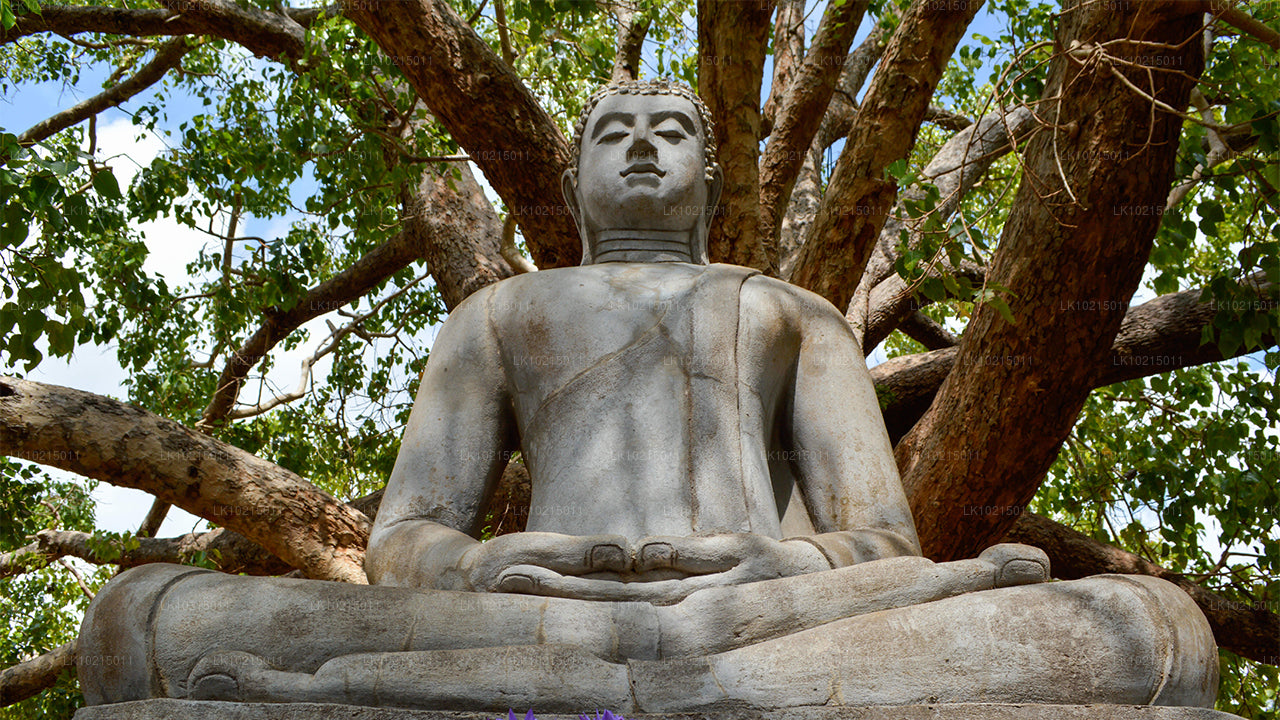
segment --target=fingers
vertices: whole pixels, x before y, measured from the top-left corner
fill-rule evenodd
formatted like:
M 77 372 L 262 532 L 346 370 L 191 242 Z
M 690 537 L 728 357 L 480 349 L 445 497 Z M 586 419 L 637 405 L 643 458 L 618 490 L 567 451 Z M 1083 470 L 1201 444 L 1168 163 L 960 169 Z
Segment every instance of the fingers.
M 601 538 L 592 545 L 587 554 L 586 564 L 589 571 L 598 572 L 613 572 L 622 573 L 627 571 L 631 565 L 631 554 L 629 548 L 629 544 L 624 537 L 617 540 L 610 540 Z
M 995 569 L 995 587 L 1003 587 L 1046 582 L 1050 576 L 1048 555 L 1038 547 L 1012 543 L 1001 543 L 988 548 L 979 555 L 979 559 L 990 563 Z
M 527 532 L 501 536 L 486 543 L 484 566 L 495 573 L 506 567 L 523 564 L 540 566 L 564 575 L 576 575 L 594 572 L 627 572 L 632 559 L 629 541 L 621 535 L 570 536 L 553 533 Z
M 765 538 L 749 534 L 725 534 L 705 537 L 654 536 L 639 541 L 635 565 L 636 572 L 640 573 L 657 569 L 671 569 L 694 575 L 699 575 L 726 572 L 763 550 L 761 543 Z
M 542 567 L 526 565 L 508 568 L 499 576 L 495 591 L 595 601 L 624 602 L 646 602 L 657 605 L 676 604 L 697 590 L 715 586 L 736 584 L 736 579 L 725 573 L 683 579 L 646 582 L 625 582 L 561 575 Z

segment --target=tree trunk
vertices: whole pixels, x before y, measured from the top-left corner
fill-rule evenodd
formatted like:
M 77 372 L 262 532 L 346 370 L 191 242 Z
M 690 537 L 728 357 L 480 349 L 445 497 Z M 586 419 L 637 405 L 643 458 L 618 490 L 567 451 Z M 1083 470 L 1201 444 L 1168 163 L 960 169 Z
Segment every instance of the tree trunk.
M 769 251 L 756 231 L 759 214 L 759 185 L 758 150 L 761 133 L 760 91 L 773 0 L 699 0 L 697 10 L 699 46 L 699 93 L 711 114 L 715 127 L 718 160 L 724 174 L 724 187 L 707 243 L 711 262 L 726 262 L 755 268 L 777 275 L 777 253 Z
M 450 312 L 470 294 L 488 285 L 513 276 L 515 272 L 501 254 L 503 225 L 467 166 L 457 167 L 458 176 L 425 174 L 414 192 L 406 192 L 404 202 L 404 231 L 425 261 Z
M 849 49 L 869 4 L 868 0 L 847 0 L 841 4 L 828 4 L 810 50 L 789 85 L 774 117 L 771 136 L 760 164 L 760 203 L 758 235 L 777 259 L 780 225 L 802 166 L 824 117 L 843 67 L 842 59 L 848 56 Z
M 856 117 L 833 173 L 821 208 L 798 258 L 790 282 L 827 297 L 837 308 L 846 309 L 898 191 L 896 181 L 886 173 L 891 164 L 909 155 L 933 93 L 958 42 L 983 2 L 974 0 L 940 3 L 930 0 L 915 0 L 893 35 Z
M 896 448 L 897 459 L 927 555 L 942 560 L 971 557 L 1006 534 L 1017 516 L 1011 512 L 1027 505 L 1110 355 L 1112 342 L 1140 280 L 1173 177 L 1182 119 L 1155 108 L 1115 75 L 1122 71 L 1169 106 L 1184 108 L 1203 64 L 1200 14 L 1180 1 L 1108 4 L 1072 0 L 1062 14 L 1043 105 L 1049 127 L 1031 140 L 1020 187 L 987 278 L 1008 290 L 1014 322 L 1007 322 L 991 305 L 981 306 L 965 331 L 955 366 L 928 412 Z M 1103 43 L 1141 68 L 1179 66 L 1191 75 L 1124 70 L 1097 56 Z M 971 513 L 967 507 L 1007 506 L 1011 513 Z

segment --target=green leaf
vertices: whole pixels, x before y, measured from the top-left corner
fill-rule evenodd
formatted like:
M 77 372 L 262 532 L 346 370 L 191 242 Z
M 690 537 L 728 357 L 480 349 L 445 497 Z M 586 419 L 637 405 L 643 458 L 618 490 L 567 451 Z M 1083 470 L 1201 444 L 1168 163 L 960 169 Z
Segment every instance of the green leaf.
M 902 183 L 907 176 L 909 165 L 907 158 L 901 158 L 889 164 L 886 169 L 886 173 Z
M 1004 320 L 1010 324 L 1016 325 L 1017 322 L 1011 311 L 1011 308 L 1003 298 L 997 295 L 993 295 L 986 303 L 990 305 L 996 309 Z

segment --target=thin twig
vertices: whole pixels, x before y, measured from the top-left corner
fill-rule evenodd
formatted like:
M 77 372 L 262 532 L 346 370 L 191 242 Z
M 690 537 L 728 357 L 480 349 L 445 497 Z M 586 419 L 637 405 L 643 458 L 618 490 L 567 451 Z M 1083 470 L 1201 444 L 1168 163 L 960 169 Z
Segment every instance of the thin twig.
M 89 600 L 93 600 L 95 596 L 93 592 L 89 589 L 81 573 L 64 557 L 59 557 L 57 562 L 65 568 L 71 573 L 82 592 Z

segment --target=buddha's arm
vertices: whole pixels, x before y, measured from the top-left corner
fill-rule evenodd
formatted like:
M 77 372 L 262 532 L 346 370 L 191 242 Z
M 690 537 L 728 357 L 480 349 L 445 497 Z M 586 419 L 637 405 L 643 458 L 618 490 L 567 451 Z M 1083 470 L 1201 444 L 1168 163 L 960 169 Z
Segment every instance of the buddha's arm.
M 858 345 L 844 318 L 816 296 L 806 293 L 798 298 L 805 307 L 801 308 L 802 339 L 789 411 L 790 456 L 795 458 L 798 483 L 817 535 L 805 539 L 817 545 L 835 568 L 885 557 L 921 554 L 910 510 L 902 487 L 873 386 Z
M 501 474 L 511 450 L 515 447 L 509 395 L 497 343 L 488 318 L 489 293 L 481 290 L 453 311 L 434 344 L 371 537 L 366 556 L 366 573 L 374 584 L 463 589 L 466 582 L 461 566 L 464 554 L 476 546 L 484 504 Z

